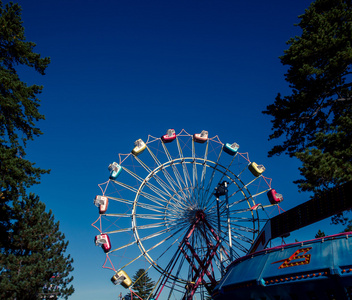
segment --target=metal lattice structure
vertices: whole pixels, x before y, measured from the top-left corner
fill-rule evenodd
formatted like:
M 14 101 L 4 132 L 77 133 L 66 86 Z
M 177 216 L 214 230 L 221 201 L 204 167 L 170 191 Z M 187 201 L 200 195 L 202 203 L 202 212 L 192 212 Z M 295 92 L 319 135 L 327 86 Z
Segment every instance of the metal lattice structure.
M 158 298 L 162 293 L 171 299 L 191 299 L 195 293 L 207 289 L 209 293 L 221 277 L 226 267 L 235 259 L 247 254 L 250 248 L 267 219 L 265 209 L 270 206 L 277 205 L 283 198 L 271 188 L 271 179 L 263 176 L 264 167 L 250 161 L 248 153 L 238 152 L 239 145 L 235 143 L 222 143 L 217 136 L 210 138 L 206 131 L 192 135 L 183 130 L 178 134 L 169 129 L 165 136 L 159 137 L 148 136 L 145 142 L 139 138 L 130 154 L 119 154 L 119 159 L 109 166 L 110 174 L 109 180 L 99 185 L 101 192 L 95 199 L 95 203 L 99 208 L 99 217 L 92 225 L 100 232 L 96 237 L 96 244 L 102 246 L 107 258 L 103 267 L 114 271 L 113 282 L 129 287 L 134 284 L 127 274 L 134 275 L 136 262 L 143 260 L 147 270 L 157 270 L 160 275 L 149 298 Z M 273 196 L 268 200 L 267 193 Z

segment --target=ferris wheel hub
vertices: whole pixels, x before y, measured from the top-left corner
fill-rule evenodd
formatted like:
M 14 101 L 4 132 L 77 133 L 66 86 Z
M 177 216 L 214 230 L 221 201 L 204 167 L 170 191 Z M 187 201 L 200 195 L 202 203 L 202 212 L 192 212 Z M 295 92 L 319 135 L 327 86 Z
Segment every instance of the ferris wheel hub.
M 204 220 L 206 216 L 205 212 L 203 211 L 205 210 L 200 209 L 196 211 L 196 219 L 200 220 Z
M 192 225 L 199 222 L 200 221 L 202 221 L 206 219 L 206 214 L 204 210 L 205 209 L 197 208 L 190 208 L 184 212 L 184 216 L 187 221 Z

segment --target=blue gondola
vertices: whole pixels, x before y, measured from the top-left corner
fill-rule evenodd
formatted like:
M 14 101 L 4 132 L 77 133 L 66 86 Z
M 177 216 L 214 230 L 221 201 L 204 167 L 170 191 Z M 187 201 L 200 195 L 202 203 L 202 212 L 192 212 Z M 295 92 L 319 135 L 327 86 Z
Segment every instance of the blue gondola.
M 122 170 L 121 164 L 120 166 L 118 163 L 114 162 L 111 164 L 110 164 L 108 168 L 110 172 L 110 174 L 109 178 L 113 180 L 114 180 L 118 177 Z
M 224 152 L 225 152 L 231 155 L 235 155 L 237 152 L 239 148 L 239 145 L 237 143 L 229 144 L 231 143 L 227 143 L 225 144 L 224 144 L 223 148 Z

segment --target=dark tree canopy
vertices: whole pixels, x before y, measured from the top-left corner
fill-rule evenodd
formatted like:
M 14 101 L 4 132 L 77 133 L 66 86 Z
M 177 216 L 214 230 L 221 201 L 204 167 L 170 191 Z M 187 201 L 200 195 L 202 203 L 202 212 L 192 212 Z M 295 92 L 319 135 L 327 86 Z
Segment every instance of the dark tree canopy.
M 40 129 L 36 126 L 36 122 L 45 118 L 38 110 L 40 101 L 37 96 L 42 90 L 42 86 L 34 85 L 29 86 L 20 80 L 16 67 L 20 65 L 27 66 L 33 68 L 41 74 L 43 74 L 50 61 L 50 58 L 41 58 L 40 55 L 34 52 L 35 43 L 25 40 L 24 30 L 21 19 L 21 7 L 17 4 L 12 3 L 3 5 L 1 0 L 0 1 L 0 116 L 0 157 L 1 191 L 5 191 L 8 193 L 24 193 L 25 188 L 29 187 L 34 184 L 39 183 L 40 175 L 46 173 L 47 171 L 34 167 L 34 164 L 24 159 L 26 142 L 41 134 Z
M 64 236 L 59 230 L 59 223 L 55 222 L 51 211 L 45 213 L 45 205 L 39 201 L 39 197 L 28 193 L 27 189 L 40 182 L 41 175 L 49 172 L 35 166 L 33 162 L 25 159 L 27 142 L 42 134 L 36 124 L 45 117 L 39 112 L 40 100 L 36 97 L 42 92 L 42 87 L 37 85 L 28 85 L 20 79 L 17 69 L 25 67 L 29 70 L 33 70 L 43 75 L 50 61 L 50 58 L 41 58 L 40 54 L 34 52 L 35 43 L 26 41 L 21 18 L 21 7 L 11 2 L 5 5 L 0 1 L 0 271 L 0 299 L 39 299 L 43 293 L 54 293 L 55 297 L 62 297 L 66 298 L 75 291 L 69 284 L 73 278 L 68 276 L 72 269 L 72 259 L 65 254 L 68 243 L 64 241 Z
M 293 92 L 286 96 L 278 95 L 274 103 L 268 106 L 264 113 L 273 117 L 272 124 L 273 132 L 269 139 L 279 139 L 280 143 L 271 149 L 269 156 L 285 153 L 291 156 L 297 156 L 304 164 L 300 170 L 304 178 L 296 181 L 299 185 L 300 189 L 317 192 L 352 179 L 352 107 L 351 87 L 352 83 L 351 71 L 352 57 L 352 0 L 315 0 L 300 18 L 299 26 L 302 30 L 302 34 L 288 40 L 289 47 L 280 58 L 283 65 L 289 66 L 285 78 Z
M 133 277 L 133 282 L 135 282 L 133 286 L 133 289 L 138 296 L 143 299 L 147 299 L 148 297 L 152 291 L 155 284 L 152 280 L 148 275 L 148 272 L 144 269 L 139 269 Z

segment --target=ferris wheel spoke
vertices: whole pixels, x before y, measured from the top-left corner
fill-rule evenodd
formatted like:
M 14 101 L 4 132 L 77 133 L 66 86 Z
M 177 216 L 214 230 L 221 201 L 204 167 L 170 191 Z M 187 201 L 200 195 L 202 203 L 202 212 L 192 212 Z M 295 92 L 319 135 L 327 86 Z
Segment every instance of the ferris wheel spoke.
M 184 158 L 184 157 L 181 145 L 180 144 L 179 138 L 177 136 L 176 138 L 176 142 L 179 156 L 181 159 Z
M 181 210 L 176 207 L 167 207 L 167 213 L 165 210 L 164 215 L 164 216 L 170 218 L 181 218 L 182 216 L 182 210 Z
M 181 163 L 184 179 L 185 185 L 188 189 L 189 185 L 192 186 L 192 181 L 188 170 L 187 165 L 186 165 L 184 160 L 182 160 Z
M 181 252 L 179 250 L 179 253 L 175 263 L 174 264 L 175 266 L 179 258 L 180 258 L 180 262 L 179 261 L 178 267 L 175 274 L 175 277 L 179 277 L 180 276 L 181 268 L 183 265 L 185 261 L 185 257 L 183 256 L 180 257 Z M 174 290 L 178 284 L 177 285 L 177 280 L 174 279 L 172 282 L 169 294 L 168 299 L 171 299 L 172 295 L 172 294 Z
M 202 169 L 200 185 L 198 191 L 198 196 L 201 200 L 202 198 L 202 204 L 206 205 L 205 204 L 204 197 L 203 198 L 204 190 L 204 186 L 205 182 L 206 174 L 207 169 L 206 162 L 204 161 Z
M 251 211 L 251 208 L 246 208 L 242 209 L 234 210 L 230 211 L 230 215 L 236 214 L 243 213 L 250 211 Z
M 140 202 L 139 202 L 134 205 L 137 207 L 138 207 L 151 211 L 158 213 L 159 213 L 163 214 L 164 212 L 164 207 L 162 206 L 157 206 L 153 205 Z
M 238 153 L 236 153 L 233 157 L 229 164 L 226 168 L 222 176 L 219 180 L 219 182 L 222 182 L 224 179 L 226 175 L 227 177 L 227 172 L 230 171 L 230 168 L 232 164 L 237 156 Z M 237 174 L 236 177 L 239 177 Z
M 174 174 L 177 179 L 178 183 L 182 184 L 181 185 L 180 187 L 178 184 L 179 190 L 175 191 L 176 198 L 173 194 L 173 197 L 174 201 L 179 204 L 183 205 L 187 205 L 184 203 L 186 203 L 185 199 L 188 199 L 191 195 L 191 191 L 190 193 L 191 188 L 187 187 L 186 185 L 182 185 L 183 183 L 180 179 L 181 176 L 180 175 L 175 165 L 173 165 L 173 171 L 175 167 L 175 169 Z M 171 177 L 169 173 L 166 174 Z M 164 172 L 164 169 L 163 170 Z
M 144 229 L 159 228 L 164 226 L 168 223 L 164 222 L 160 222 L 156 223 L 153 223 L 145 225 L 141 225 L 135 227 L 137 228 L 135 229 L 140 230 Z
M 156 194 L 160 197 L 156 197 L 150 194 L 145 192 L 141 192 L 140 189 L 137 189 L 131 186 L 121 182 L 115 180 L 111 180 L 115 183 L 120 186 L 137 194 L 137 195 L 141 195 L 159 205 L 162 206 L 160 203 L 161 202 L 167 203 L 167 198 L 166 198 L 159 194 Z
M 125 172 L 129 174 L 140 182 L 143 182 L 144 181 L 144 177 L 143 179 L 142 177 L 137 175 L 137 174 L 133 172 L 129 169 L 125 167 L 122 167 L 122 168 L 124 171 Z M 141 162 L 140 158 L 139 160 L 136 156 L 134 158 L 139 162 L 141 163 L 139 164 L 142 164 L 143 167 L 145 165 Z
M 147 254 L 153 250 L 154 250 L 165 242 L 179 234 L 181 231 L 182 233 L 182 229 L 179 229 L 177 230 L 168 236 L 158 242 L 147 250 L 146 249 L 145 251 L 143 247 L 143 252 L 145 254 Z M 157 258 L 153 260 L 153 261 L 156 265 L 158 261 L 170 248 L 172 246 L 180 239 L 178 238 L 177 237 L 173 244 L 171 245 L 167 248 L 166 248 L 164 252 L 160 254 Z
M 161 140 L 161 144 L 164 150 L 165 154 L 167 157 L 167 161 L 172 161 L 173 159 L 166 146 L 164 142 Z
M 248 253 L 250 247 L 247 247 L 243 245 L 245 243 L 237 241 L 236 239 L 232 239 L 232 243 L 231 254 L 229 257 L 229 265 L 235 259 L 236 259 L 245 255 Z
M 164 189 L 162 190 L 158 188 L 154 185 L 149 182 L 149 180 L 144 179 L 139 176 L 130 170 L 126 168 L 123 169 L 141 183 L 144 184 L 154 192 L 163 198 L 171 196 L 170 191 L 169 193 L 170 189 L 174 194 L 175 190 L 170 187 L 161 180 L 160 179 L 158 176 L 154 176 L 154 177 L 159 184 L 159 185 Z
M 244 187 L 246 187 L 246 188 L 252 184 L 252 183 L 256 181 L 262 177 L 262 175 L 261 175 L 257 177 L 256 177 L 245 185 Z
M 146 148 L 148 152 L 154 161 L 157 165 L 158 166 L 162 165 L 162 164 L 157 157 L 149 147 L 147 146 Z
M 137 241 L 133 241 L 125 245 L 123 245 L 118 248 L 112 250 L 108 252 L 108 254 L 112 254 L 111 253 L 119 251 L 123 249 L 131 246 L 137 243 L 135 242 Z
M 166 154 L 168 157 L 170 163 L 171 161 L 171 165 L 172 169 L 174 173 L 175 178 L 178 180 L 179 184 L 180 184 L 187 188 L 189 187 L 188 182 L 190 182 L 191 183 L 188 171 L 185 167 L 183 163 L 184 160 L 182 152 L 178 139 L 176 137 L 177 146 L 179 154 L 179 158 L 177 159 L 173 159 L 167 149 L 166 145 L 162 142 L 163 147 Z M 174 163 L 172 163 L 172 162 L 176 162 L 179 161 L 181 162 L 182 170 L 183 168 L 184 177 L 182 177 L 179 171 Z
M 216 171 L 218 171 L 218 166 L 219 168 L 218 160 L 215 164 L 215 166 L 213 168 L 212 173 L 208 182 L 207 188 L 205 190 L 203 195 L 203 199 L 207 199 L 206 204 L 209 202 L 213 194 L 213 191 L 210 192 L 210 189 L 212 186 L 213 181 L 216 174 Z M 220 159 L 220 154 L 219 157 L 218 159 Z M 209 193 L 211 194 L 209 196 Z
M 184 233 L 184 228 L 178 228 L 177 230 L 166 238 L 163 238 L 165 239 L 159 242 L 161 243 L 156 244 L 156 245 L 149 249 L 149 251 L 154 249 L 158 246 L 162 244 L 164 242 L 177 235 L 179 235 L 170 246 L 166 248 L 164 252 L 159 256 L 157 260 L 159 259 L 171 249 L 171 247 L 178 243 L 179 243 L 179 239 L 181 238 L 183 231 Z
M 168 299 L 169 299 L 172 294 L 172 292 L 175 288 L 177 280 L 178 277 L 179 279 L 179 273 L 181 269 L 181 267 L 185 258 L 181 256 L 181 260 L 180 257 L 181 253 L 179 247 L 178 247 L 167 265 L 161 275 L 158 281 L 159 283 L 155 293 L 158 296 L 155 298 L 158 298 L 163 287 L 167 284 L 168 280 L 168 279 L 173 271 L 174 268 L 179 260 L 179 259 L 182 261 L 178 264 L 178 268 L 176 272 L 176 276 L 173 276 L 171 287 L 171 290 Z M 168 247 L 168 249 L 166 251 L 170 249 Z M 166 253 L 165 251 L 163 254 Z
M 270 188 L 267 189 L 260 192 L 256 192 L 258 193 L 252 195 L 253 199 L 254 198 L 258 196 L 268 192 L 270 189 Z M 273 205 L 269 205 L 267 206 L 271 206 Z M 267 207 L 266 205 L 265 207 Z
M 119 218 L 130 217 L 132 216 L 132 214 L 122 213 L 110 213 L 106 214 L 107 213 L 103 214 L 104 216 L 109 217 L 115 217 Z
M 170 199 L 169 205 L 171 205 L 174 209 L 179 210 L 186 209 L 188 208 L 187 197 L 183 197 L 180 199 L 173 199 L 175 198 Z M 173 200 L 175 201 L 170 201 Z
M 118 271 L 122 270 L 131 264 L 136 261 L 143 256 L 143 253 L 142 253 L 136 257 L 124 265 L 118 269 Z M 150 267 L 153 265 L 151 265 L 147 268 L 150 269 Z
M 174 177 L 171 174 L 165 170 L 164 165 L 159 166 L 163 172 L 165 177 L 166 177 L 169 182 L 172 182 L 179 187 L 179 190 L 184 194 L 185 194 L 184 190 L 186 190 L 187 191 L 189 187 L 186 175 L 185 178 L 182 177 L 179 171 L 176 166 L 176 163 L 181 163 L 181 166 L 182 164 L 182 160 L 184 159 L 177 159 L 173 160 L 170 155 L 164 143 L 162 143 L 163 145 L 164 150 L 170 158 L 169 162 L 172 162 L 170 163 L 174 176 Z M 182 168 L 184 172 L 184 167 L 182 166 Z M 176 179 L 176 183 L 174 179 L 174 178 Z
M 232 246 L 242 252 L 246 254 L 247 252 L 248 254 L 249 248 L 250 247 L 245 247 L 243 244 L 239 243 L 236 239 L 232 239 Z M 241 255 L 236 251 L 235 252 L 237 255 L 237 257 L 243 256 Z
M 207 169 L 208 166 L 206 162 L 207 160 L 208 150 L 209 140 L 207 140 L 206 150 L 205 153 L 204 160 L 202 164 L 201 180 L 200 187 L 198 193 L 198 197 L 201 197 L 202 201 L 202 203 L 205 207 L 205 200 L 204 202 L 205 196 L 204 198 L 205 188 L 205 184 Z M 202 197 L 201 195 L 202 193 Z
M 223 175 L 221 178 L 221 180 L 217 180 L 219 184 L 225 177 L 231 182 L 228 182 L 228 187 L 232 184 L 233 184 L 235 179 L 238 180 L 240 179 L 232 172 L 227 168 L 217 163 L 215 166 L 214 172 L 216 170 Z M 207 200 L 206 203 L 210 203 L 209 202 L 214 194 L 213 191 L 210 195 L 209 192 L 209 190 L 207 190 L 207 195 L 209 195 Z M 213 179 L 212 177 L 211 182 Z M 230 195 L 229 199 L 231 197 Z M 236 185 L 237 187 L 237 184 Z
M 181 172 L 177 169 L 175 164 L 172 164 L 172 168 L 174 172 L 175 177 L 180 178 L 178 179 L 182 180 L 183 186 L 182 193 L 184 196 L 183 200 L 184 199 L 188 199 L 187 200 L 191 199 L 194 188 L 194 187 L 190 178 L 186 163 L 182 160 L 176 162 L 181 165 L 181 168 L 183 173 L 184 179 L 180 173 Z
M 135 214 L 134 216 L 138 219 L 152 219 L 161 220 L 165 219 L 165 214 Z M 133 214 L 130 215 L 133 216 Z
M 167 170 L 163 168 L 162 170 L 163 174 L 169 183 L 171 186 L 172 184 L 173 189 L 178 197 L 182 197 L 180 196 L 182 195 L 178 195 L 176 191 L 181 191 L 181 194 L 183 194 L 184 197 L 186 197 L 186 195 L 182 187 L 183 187 L 183 185 L 182 178 L 181 178 L 175 174 L 176 182 L 175 179 L 166 171 Z M 173 187 L 176 186 L 177 188 Z
M 142 238 L 139 238 L 139 241 L 145 241 L 156 237 L 171 231 L 171 229 L 170 228 L 166 228 L 164 229 L 149 235 Z
M 196 188 L 194 189 L 198 189 L 198 181 L 197 166 L 195 162 L 195 159 L 192 163 L 192 176 L 193 186 Z
M 253 218 L 243 217 L 232 217 L 231 220 L 231 222 L 235 224 L 237 222 L 252 222 L 253 220 Z
M 121 198 L 116 198 L 111 196 L 107 196 L 109 200 L 111 200 L 119 202 L 126 204 L 133 205 L 134 201 Z
M 170 196 L 170 190 L 174 195 L 176 191 L 171 181 L 169 181 L 169 185 L 164 182 L 157 174 L 157 171 L 154 170 L 154 171 L 149 168 L 143 161 L 136 156 L 134 156 L 134 157 L 139 164 L 145 168 L 151 174 L 153 174 L 152 178 L 154 178 L 158 184 L 162 187 L 163 190 L 159 189 L 154 185 L 149 182 L 149 180 L 144 179 L 139 176 L 130 170 L 126 168 L 124 168 L 124 170 L 141 183 L 143 183 L 161 197 Z M 164 170 L 162 169 L 162 170 L 164 174 Z M 169 177 L 166 178 L 169 179 Z
M 178 190 L 182 189 L 173 179 L 165 169 L 163 169 L 161 170 L 167 180 L 169 184 L 169 185 L 165 182 L 155 173 L 153 177 L 157 182 L 161 186 L 162 186 L 167 193 L 168 196 L 171 196 L 170 192 L 178 198 L 179 198 L 183 197 L 177 193 Z M 156 187 L 152 186 L 150 188 L 154 190 L 155 188 Z M 149 187 L 149 181 L 148 180 L 147 186 Z M 176 188 L 175 186 L 176 184 Z
M 123 228 L 116 230 L 105 232 L 105 234 L 110 234 L 108 235 L 112 234 L 126 232 L 130 232 L 132 231 L 132 227 L 128 228 Z
M 133 158 L 149 173 L 153 172 L 152 171 L 152 169 L 150 169 L 150 167 L 143 162 L 139 157 L 133 154 Z M 131 171 L 127 168 L 123 167 L 123 169 L 126 171 L 128 171 L 133 172 Z M 139 177 L 140 176 L 134 175 L 135 176 Z M 143 180 L 144 179 L 140 180 L 143 181 Z
M 168 202 L 167 198 L 161 197 L 156 197 L 156 196 L 141 190 L 138 190 L 137 194 L 136 192 L 136 195 L 144 198 L 149 200 L 160 207 L 166 207 L 164 206 L 168 204 Z M 159 194 L 158 196 L 160 196 Z
M 245 235 L 239 233 L 236 231 L 232 230 L 233 238 L 240 240 L 241 240 L 247 243 L 252 244 L 252 240 L 246 236 L 243 236 Z
M 219 165 L 220 158 L 222 154 L 223 150 L 222 151 L 222 146 L 217 157 L 217 160 L 216 161 L 211 175 L 207 186 L 206 193 L 203 197 L 205 198 L 206 196 L 209 192 L 210 188 L 212 185 L 213 180 L 216 173 L 217 168 Z
M 188 169 L 185 163 L 185 156 L 184 158 L 182 148 L 181 146 L 178 138 L 176 137 L 177 146 L 179 157 L 181 160 L 181 165 L 183 170 L 185 186 L 188 187 L 188 182 L 192 187 L 192 181 L 188 171 Z
M 245 198 L 239 200 L 231 203 L 229 206 L 229 208 L 233 208 L 232 207 L 244 202 L 248 201 L 249 197 L 245 197 Z M 230 197 L 229 198 L 230 200 Z
M 195 148 L 195 143 L 193 138 L 192 140 L 192 145 L 191 143 L 192 147 L 192 158 L 195 158 L 196 157 Z
M 231 225 L 235 227 L 232 229 L 237 230 L 238 230 L 246 232 L 255 233 L 259 231 L 256 229 L 254 229 L 250 227 L 237 225 L 236 223 L 232 222 L 231 221 Z
M 248 191 L 246 187 L 242 187 L 244 188 L 239 188 L 234 191 L 230 196 L 229 194 L 229 199 L 233 198 L 235 196 L 239 193 L 243 193 L 245 191 L 249 192 Z
M 173 173 L 177 181 L 179 188 L 180 186 L 180 191 L 182 191 L 182 195 L 183 193 L 185 197 L 189 196 L 189 187 L 188 182 L 184 180 L 184 179 L 177 168 L 176 165 L 172 164 L 171 168 L 172 168 Z M 187 192 L 188 194 L 185 193 Z
M 134 155 L 135 160 L 150 174 L 154 174 L 155 173 L 155 169 L 153 170 L 142 161 L 139 157 Z M 160 162 L 153 153 L 148 146 L 147 149 L 154 161 L 158 166 L 159 168 L 162 164 Z M 143 182 L 144 180 L 145 179 L 141 179 L 143 180 L 139 182 Z M 158 169 L 157 167 L 156 169 Z

